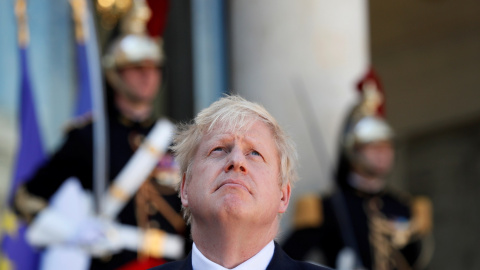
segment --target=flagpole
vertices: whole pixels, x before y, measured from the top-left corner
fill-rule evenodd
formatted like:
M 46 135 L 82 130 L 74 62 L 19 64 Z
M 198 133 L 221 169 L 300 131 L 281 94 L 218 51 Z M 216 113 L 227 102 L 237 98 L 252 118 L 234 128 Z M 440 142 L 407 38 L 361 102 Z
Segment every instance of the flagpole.
M 93 172 L 92 176 L 96 211 L 100 214 L 101 210 L 100 201 L 105 192 L 108 176 L 107 170 L 109 146 L 107 138 L 107 116 L 105 112 L 105 107 L 102 74 L 100 66 L 100 57 L 96 35 L 96 31 L 94 21 L 92 16 L 93 10 L 90 1 L 80 0 L 70 0 L 74 15 L 76 39 L 77 39 L 77 54 L 83 56 L 83 59 L 78 59 L 80 66 L 79 70 L 80 76 L 84 79 L 79 81 L 79 91 L 84 91 L 78 94 L 80 101 L 76 113 L 80 115 L 85 113 L 91 111 L 93 118 Z

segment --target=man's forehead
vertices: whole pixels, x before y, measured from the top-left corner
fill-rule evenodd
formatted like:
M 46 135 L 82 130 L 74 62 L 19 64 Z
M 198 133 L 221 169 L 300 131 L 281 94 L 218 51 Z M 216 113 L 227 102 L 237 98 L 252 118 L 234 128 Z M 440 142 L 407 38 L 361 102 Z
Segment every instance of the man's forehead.
M 223 132 L 238 133 L 247 132 L 253 124 L 254 124 L 260 119 L 258 119 L 254 117 L 247 117 L 243 118 L 240 118 L 233 121 L 231 119 L 227 119 L 223 120 L 219 119 L 216 121 L 212 122 L 206 131 L 207 134 L 212 132 L 216 132 L 218 133 Z
M 207 135 L 210 134 L 223 136 L 239 135 L 243 135 L 247 133 L 255 133 L 255 129 L 261 128 L 269 129 L 268 125 L 259 119 L 255 118 L 247 118 L 237 122 L 232 121 L 224 122 L 218 122 L 211 126 L 207 131 Z
M 256 132 L 253 130 L 242 129 L 234 131 L 226 130 L 215 130 L 215 129 L 207 133 L 204 137 L 204 141 L 228 141 L 236 139 L 244 139 L 248 141 L 249 140 L 254 140 L 258 137 Z
M 221 124 L 215 126 L 208 132 L 203 136 L 203 142 L 220 141 L 225 141 L 232 140 L 236 138 L 240 138 L 244 140 L 253 142 L 257 141 L 262 138 L 267 138 L 273 141 L 273 137 L 270 129 L 267 124 L 262 121 L 258 120 L 252 120 L 254 121 L 249 121 L 249 123 L 245 125 L 234 127 L 228 125 L 226 126 Z M 265 135 L 265 130 L 269 136 L 261 136 Z

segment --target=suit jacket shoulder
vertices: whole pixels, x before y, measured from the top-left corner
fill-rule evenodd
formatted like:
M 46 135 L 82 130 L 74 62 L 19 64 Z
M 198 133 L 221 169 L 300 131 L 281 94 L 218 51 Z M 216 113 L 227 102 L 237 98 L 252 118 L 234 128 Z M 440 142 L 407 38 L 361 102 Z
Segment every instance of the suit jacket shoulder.
M 276 242 L 275 245 L 275 249 L 274 254 L 271 261 L 266 270 L 287 270 L 291 269 L 296 270 L 329 270 L 329 268 L 322 266 L 316 265 L 306 262 L 298 261 L 294 260 L 287 255 Z
M 186 258 L 182 260 L 177 261 L 168 263 L 149 269 L 150 270 L 193 270 L 191 261 L 192 263 L 191 255 L 192 257 L 191 251 Z

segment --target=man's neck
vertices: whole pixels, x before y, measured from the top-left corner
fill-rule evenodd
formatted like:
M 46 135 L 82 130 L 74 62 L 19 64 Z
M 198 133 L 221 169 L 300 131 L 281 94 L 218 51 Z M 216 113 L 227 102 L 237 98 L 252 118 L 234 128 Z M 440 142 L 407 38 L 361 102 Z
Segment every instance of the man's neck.
M 274 239 L 278 231 L 278 221 L 273 227 L 262 229 L 255 225 L 228 224 L 216 223 L 202 225 L 198 224 L 192 225 L 192 237 L 197 247 L 202 253 L 206 257 L 212 261 L 229 269 L 234 268 L 252 257 L 264 248 L 270 242 Z
M 137 122 L 141 122 L 149 118 L 151 114 L 152 108 L 152 104 L 145 102 L 134 102 L 123 96 L 117 95 L 115 98 L 115 102 L 118 109 L 123 116 L 130 120 Z

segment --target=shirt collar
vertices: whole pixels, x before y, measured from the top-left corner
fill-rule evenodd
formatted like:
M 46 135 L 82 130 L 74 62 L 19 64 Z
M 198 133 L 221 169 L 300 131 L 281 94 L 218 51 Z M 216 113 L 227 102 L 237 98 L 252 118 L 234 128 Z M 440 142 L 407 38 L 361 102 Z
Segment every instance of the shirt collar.
M 272 239 L 262 250 L 252 257 L 246 261 L 232 269 L 234 270 L 265 270 L 270 262 L 273 256 L 275 247 Z M 226 270 L 228 269 L 218 264 L 213 262 L 204 256 L 198 249 L 193 242 L 192 255 L 192 266 L 194 270 Z

